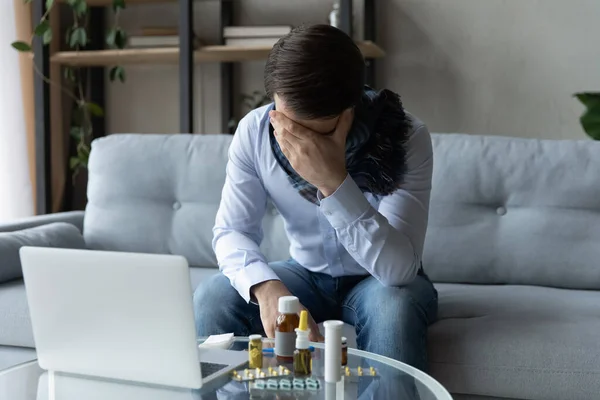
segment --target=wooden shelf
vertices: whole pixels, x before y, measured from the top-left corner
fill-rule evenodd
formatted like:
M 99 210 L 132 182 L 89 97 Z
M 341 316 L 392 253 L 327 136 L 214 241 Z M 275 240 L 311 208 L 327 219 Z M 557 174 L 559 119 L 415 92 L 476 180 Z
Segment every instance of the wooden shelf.
M 126 5 L 139 4 L 162 3 L 168 3 L 177 2 L 177 0 L 125 0 Z M 113 0 L 86 0 L 87 6 L 110 6 L 113 4 Z M 61 3 L 66 3 L 68 0 L 57 0 Z
M 179 48 L 151 48 L 149 49 L 135 49 L 88 51 L 75 52 L 71 51 L 54 53 L 50 58 L 51 62 L 71 66 L 101 66 L 143 64 L 176 64 L 179 60 Z M 266 59 L 271 49 L 269 46 L 247 47 L 221 46 L 204 46 L 194 52 L 195 62 L 234 62 L 260 60 Z M 382 58 L 386 53 L 377 45 L 369 41 L 356 42 L 365 58 Z
M 177 3 L 179 0 L 125 0 L 126 6 L 131 5 L 139 4 L 166 3 Z M 114 0 L 86 0 L 87 5 L 91 7 L 92 6 L 100 7 L 107 6 L 105 7 L 112 6 Z M 202 2 L 219 1 L 219 0 L 193 0 L 197 2 Z M 68 0 L 56 0 L 61 3 L 66 3 Z M 220 0 L 222 1 L 235 1 L 233 0 Z

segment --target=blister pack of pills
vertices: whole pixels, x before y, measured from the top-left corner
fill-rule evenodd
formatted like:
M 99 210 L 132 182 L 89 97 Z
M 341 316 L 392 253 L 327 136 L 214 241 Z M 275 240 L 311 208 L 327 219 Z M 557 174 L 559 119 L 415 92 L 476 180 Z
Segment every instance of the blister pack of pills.
M 265 379 L 281 377 L 288 377 L 292 375 L 292 372 L 287 368 L 283 366 L 277 367 L 260 368 L 239 370 L 232 372 L 232 379 L 240 382 L 251 381 L 259 379 Z
M 296 378 L 292 379 L 282 378 L 277 379 L 273 378 L 267 380 L 259 379 L 251 382 L 249 386 L 251 396 L 267 395 L 278 391 L 280 395 L 283 392 L 291 393 L 314 392 L 320 390 L 322 386 L 319 380 L 312 378 Z
M 342 371 L 342 376 L 351 377 L 366 377 L 375 378 L 379 377 L 377 370 L 373 367 L 367 368 L 359 367 L 356 368 L 344 367 Z

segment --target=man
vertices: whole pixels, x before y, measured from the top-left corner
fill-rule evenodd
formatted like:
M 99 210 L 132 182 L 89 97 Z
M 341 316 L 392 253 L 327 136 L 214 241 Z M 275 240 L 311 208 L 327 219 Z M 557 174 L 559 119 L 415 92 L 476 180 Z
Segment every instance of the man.
M 215 225 L 213 246 L 222 272 L 202 284 L 194 294 L 198 335 L 234 332 L 237 336 L 263 332 L 273 338 L 278 310 L 278 297 L 296 295 L 310 314 L 311 340 L 322 340 L 316 324 L 329 319 L 339 319 L 356 326 L 358 348 L 403 361 L 423 370 L 427 368 L 426 345 L 427 326 L 437 317 L 437 293 L 420 266 L 427 223 L 432 169 L 432 152 L 429 132 L 423 123 L 404 112 L 398 96 L 389 91 L 376 92 L 364 86 L 365 63 L 360 51 L 349 37 L 331 26 L 319 25 L 297 29 L 279 41 L 271 51 L 265 67 L 265 89 L 275 103 L 250 112 L 240 123 L 230 148 L 227 176 Z M 268 201 L 272 201 L 285 220 L 292 259 L 269 264 L 258 248 L 262 238 L 261 223 Z

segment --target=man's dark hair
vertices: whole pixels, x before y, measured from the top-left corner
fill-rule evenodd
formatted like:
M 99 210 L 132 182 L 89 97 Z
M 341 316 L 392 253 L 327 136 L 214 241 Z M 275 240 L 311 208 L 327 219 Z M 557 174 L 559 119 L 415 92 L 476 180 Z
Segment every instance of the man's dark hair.
M 272 98 L 276 94 L 285 101 L 286 107 L 293 111 L 299 118 L 308 119 L 327 118 L 337 116 L 344 110 L 358 103 L 363 91 L 365 71 L 365 63 L 362 54 L 351 38 L 339 29 L 328 25 L 314 25 L 306 27 L 299 27 L 280 39 L 273 47 L 266 62 L 264 80 L 266 93 Z

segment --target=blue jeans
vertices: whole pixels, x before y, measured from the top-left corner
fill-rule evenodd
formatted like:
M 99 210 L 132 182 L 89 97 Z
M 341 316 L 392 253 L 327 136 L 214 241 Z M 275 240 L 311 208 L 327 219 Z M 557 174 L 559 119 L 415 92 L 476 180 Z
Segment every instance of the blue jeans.
M 269 264 L 289 290 L 308 310 L 317 323 L 333 319 L 341 320 L 356 327 L 358 348 L 398 360 L 425 371 L 427 367 L 426 343 L 428 326 L 437 318 L 437 293 L 422 269 L 412 283 L 399 287 L 384 287 L 372 276 L 351 276 L 336 278 L 304 269 L 293 260 Z M 224 275 L 218 274 L 201 283 L 194 293 L 194 303 L 197 334 L 201 336 L 231 332 L 241 336 L 247 336 L 254 333 L 264 333 L 258 306 L 252 303 L 248 304 L 236 291 Z

